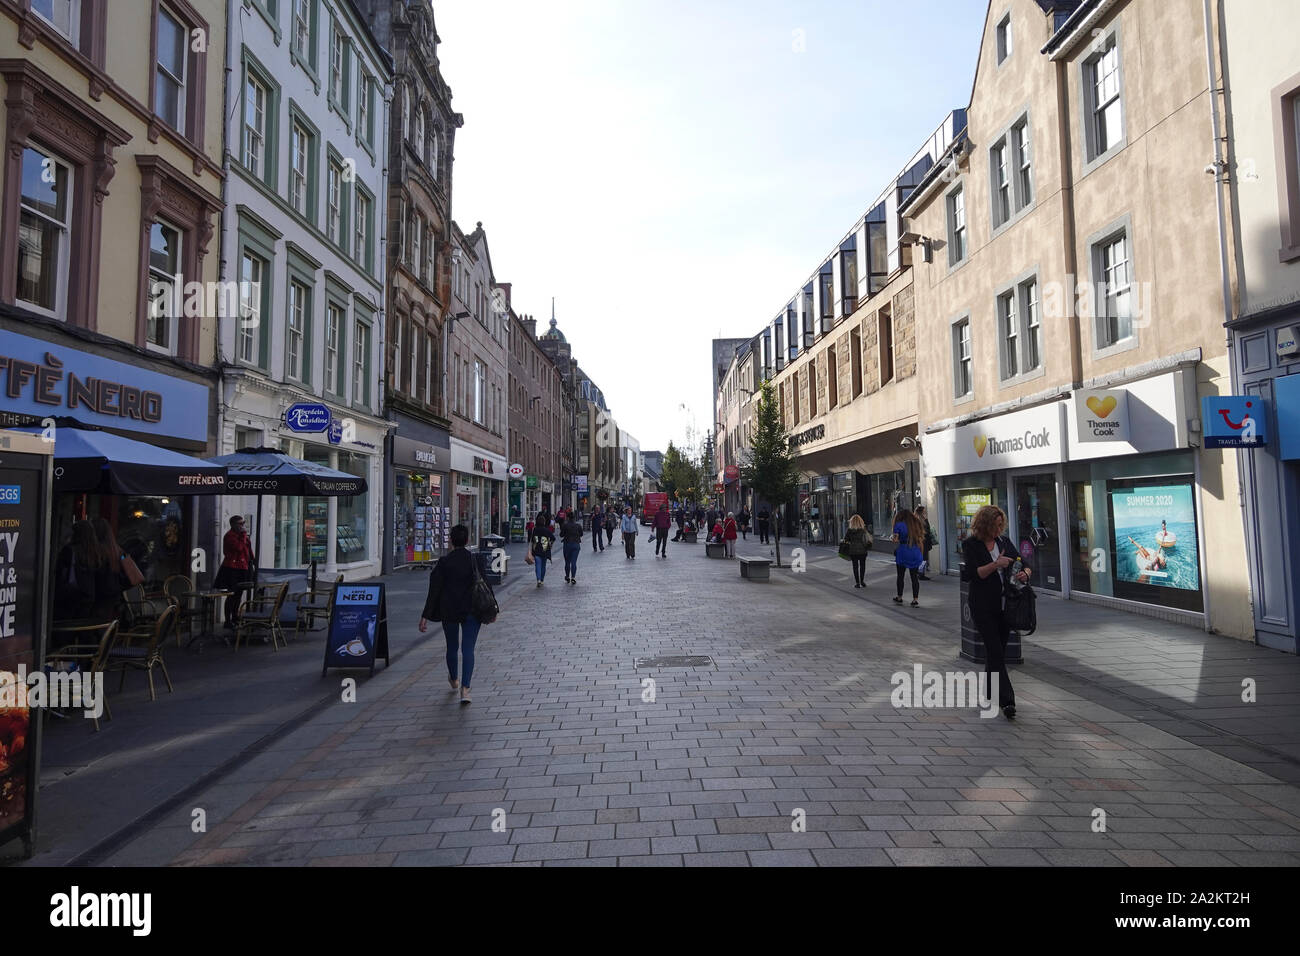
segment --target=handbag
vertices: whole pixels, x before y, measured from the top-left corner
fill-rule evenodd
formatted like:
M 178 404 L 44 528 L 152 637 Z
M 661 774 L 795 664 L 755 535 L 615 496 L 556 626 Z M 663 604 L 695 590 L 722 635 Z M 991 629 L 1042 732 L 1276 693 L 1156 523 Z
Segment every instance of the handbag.
M 474 561 L 475 579 L 471 594 L 471 610 L 475 618 L 482 624 L 491 624 L 497 619 L 499 612 L 499 607 L 491 587 L 483 578 L 479 569 L 477 560 Z
M 1037 628 L 1036 607 L 1036 595 L 1031 586 L 1024 585 L 1018 589 L 1006 587 L 1005 594 L 1004 622 L 1009 629 L 1024 635 L 1032 634 Z
M 128 555 L 123 553 L 120 558 L 120 565 L 121 571 L 132 587 L 143 584 L 144 580 L 144 576 L 132 558 Z
M 850 559 L 848 538 L 846 537 L 839 542 L 838 551 L 838 557 L 845 559 Z

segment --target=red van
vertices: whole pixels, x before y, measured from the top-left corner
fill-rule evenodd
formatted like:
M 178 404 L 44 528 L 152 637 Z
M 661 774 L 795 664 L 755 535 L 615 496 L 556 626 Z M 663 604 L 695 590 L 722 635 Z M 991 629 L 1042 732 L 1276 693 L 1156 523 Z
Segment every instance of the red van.
M 661 492 L 650 492 L 643 495 L 643 506 L 640 520 L 642 525 L 650 525 L 661 504 L 668 504 L 668 494 Z

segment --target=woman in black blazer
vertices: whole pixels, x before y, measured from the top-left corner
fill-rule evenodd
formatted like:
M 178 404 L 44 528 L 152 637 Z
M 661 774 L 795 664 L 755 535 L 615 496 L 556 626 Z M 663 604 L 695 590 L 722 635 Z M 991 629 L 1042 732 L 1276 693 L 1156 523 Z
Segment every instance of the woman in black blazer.
M 974 623 L 985 649 L 985 674 L 998 673 L 998 703 L 1007 719 L 1014 719 L 1016 712 L 1014 694 L 1005 662 L 1005 649 L 1010 633 L 1004 614 L 1004 590 L 1011 581 L 1011 565 L 1020 558 L 1012 543 L 1005 535 L 1006 517 L 1000 508 L 990 505 L 980 508 L 973 519 L 969 535 L 963 544 L 962 580 L 969 583 L 967 602 Z M 1024 566 L 1016 575 L 1016 580 L 1023 583 L 1028 581 L 1030 568 Z
M 426 603 L 419 624 L 419 632 L 424 633 L 429 622 L 441 622 L 446 640 L 449 683 L 452 690 L 460 690 L 461 705 L 471 703 L 470 686 L 475 662 L 474 650 L 481 623 L 473 616 L 471 599 L 477 573 L 474 563 L 475 558 L 466 547 L 469 537 L 468 528 L 457 524 L 450 531 L 451 551 L 437 561 L 431 575 Z M 464 681 L 458 680 L 458 651 L 464 662 L 459 672 Z

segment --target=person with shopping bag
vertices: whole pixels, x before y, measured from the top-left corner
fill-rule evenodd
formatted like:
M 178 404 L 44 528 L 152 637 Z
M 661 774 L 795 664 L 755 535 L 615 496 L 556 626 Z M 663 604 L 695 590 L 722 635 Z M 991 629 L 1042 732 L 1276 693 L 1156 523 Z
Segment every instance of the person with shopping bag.
M 528 557 L 532 564 L 535 572 L 538 589 L 543 586 L 545 576 L 552 554 L 553 545 L 555 541 L 555 531 L 546 514 L 542 512 L 538 516 L 533 526 L 532 541 L 528 553 Z
M 451 551 L 439 559 L 430 575 L 429 587 L 419 626 L 420 633 L 426 632 L 428 623 L 442 623 L 446 645 L 446 660 L 451 691 L 460 690 L 460 704 L 465 705 L 471 702 L 471 683 L 475 662 L 475 646 L 482 622 L 473 614 L 473 593 L 479 578 L 474 555 L 468 551 L 469 530 L 465 525 L 456 525 L 450 531 Z

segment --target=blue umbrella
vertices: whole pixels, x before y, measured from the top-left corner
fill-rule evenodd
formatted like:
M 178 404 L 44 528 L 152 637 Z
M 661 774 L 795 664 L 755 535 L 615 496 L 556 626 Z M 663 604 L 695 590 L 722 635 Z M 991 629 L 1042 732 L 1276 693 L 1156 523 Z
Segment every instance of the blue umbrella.
M 104 494 L 165 496 L 226 492 L 226 469 L 223 465 L 124 437 L 66 418 L 57 418 L 54 431 L 54 491 L 59 492 L 88 492 Z M 15 430 L 39 433 L 44 430 L 38 426 L 25 426 Z

